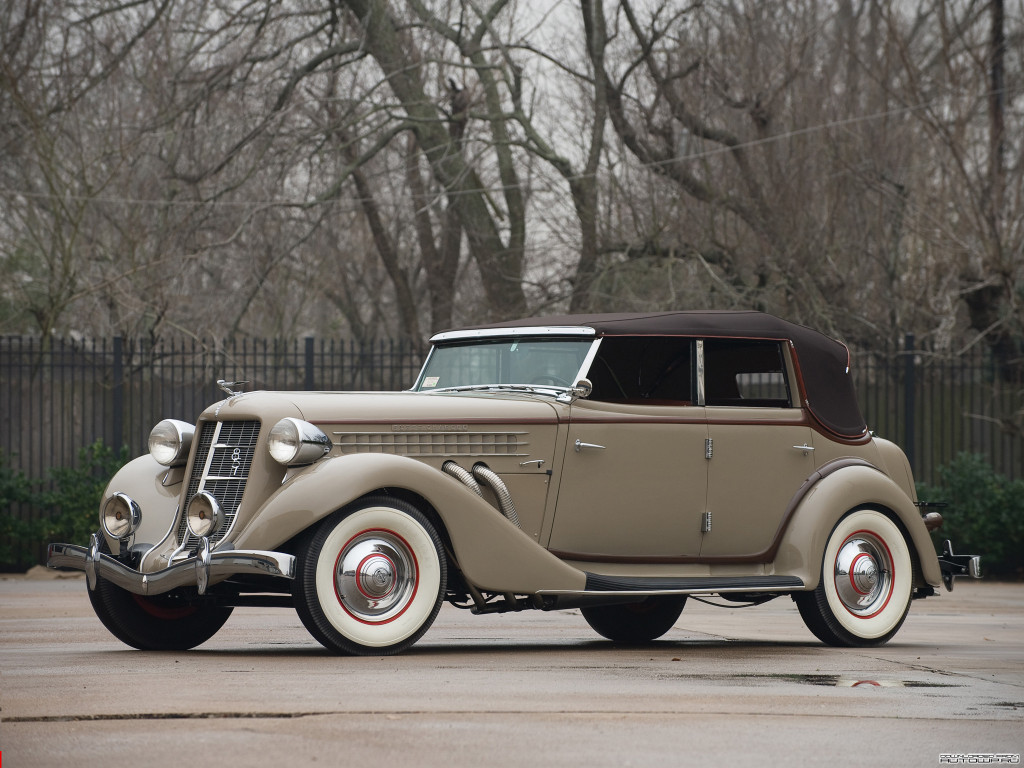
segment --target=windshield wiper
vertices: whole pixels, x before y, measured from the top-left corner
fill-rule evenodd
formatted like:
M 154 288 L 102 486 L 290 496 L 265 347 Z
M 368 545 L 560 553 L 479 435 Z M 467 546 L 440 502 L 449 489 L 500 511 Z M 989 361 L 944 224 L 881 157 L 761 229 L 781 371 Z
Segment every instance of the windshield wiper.
M 447 393 L 456 392 L 479 391 L 505 390 L 512 391 L 523 391 L 531 393 L 550 394 L 552 390 L 556 390 L 560 392 L 568 391 L 567 387 L 556 385 L 546 385 L 540 386 L 520 384 L 486 384 L 482 385 L 467 385 L 452 387 L 448 387 L 426 390 L 420 390 L 433 393 Z

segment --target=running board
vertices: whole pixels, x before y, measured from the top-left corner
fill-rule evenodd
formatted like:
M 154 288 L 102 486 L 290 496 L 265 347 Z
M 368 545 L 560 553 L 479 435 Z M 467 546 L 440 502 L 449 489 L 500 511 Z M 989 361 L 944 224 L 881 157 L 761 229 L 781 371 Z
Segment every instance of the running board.
M 711 577 L 666 578 L 662 577 L 623 577 L 586 573 L 585 591 L 573 593 L 566 591 L 546 591 L 542 594 L 578 594 L 591 595 L 606 594 L 620 596 L 630 595 L 689 594 L 735 592 L 766 592 L 803 590 L 804 582 L 797 577 L 787 576 Z

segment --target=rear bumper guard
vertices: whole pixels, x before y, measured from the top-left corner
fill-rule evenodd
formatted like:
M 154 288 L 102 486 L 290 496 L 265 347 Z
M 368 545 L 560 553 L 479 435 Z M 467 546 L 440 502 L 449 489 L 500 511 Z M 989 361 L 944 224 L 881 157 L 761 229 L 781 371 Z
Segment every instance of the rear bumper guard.
M 90 591 L 95 589 L 98 579 L 102 578 L 134 594 L 143 595 L 161 594 L 181 586 L 196 586 L 200 594 L 205 594 L 211 579 L 217 580 L 238 574 L 252 574 L 293 579 L 295 575 L 295 557 L 289 554 L 257 550 L 239 550 L 211 551 L 208 539 L 204 538 L 197 554 L 160 571 L 144 573 L 135 570 L 110 555 L 101 552 L 99 537 L 94 534 L 89 547 L 59 543 L 49 544 L 47 566 L 51 568 L 85 571 Z
M 945 540 L 943 547 L 943 554 L 938 557 L 943 583 L 947 591 L 952 592 L 955 578 L 965 576 L 977 579 L 982 577 L 979 555 L 954 555 L 951 541 Z

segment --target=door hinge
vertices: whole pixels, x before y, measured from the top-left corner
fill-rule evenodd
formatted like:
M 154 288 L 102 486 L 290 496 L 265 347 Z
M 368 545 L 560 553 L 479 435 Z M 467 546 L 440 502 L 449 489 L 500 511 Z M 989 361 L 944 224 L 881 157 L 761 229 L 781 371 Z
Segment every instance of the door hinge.
M 702 515 L 702 524 L 701 529 L 703 533 L 707 533 L 711 531 L 712 525 L 712 515 L 711 511 L 705 511 Z
M 713 458 L 713 440 L 710 438 L 705 438 L 705 458 L 709 460 Z

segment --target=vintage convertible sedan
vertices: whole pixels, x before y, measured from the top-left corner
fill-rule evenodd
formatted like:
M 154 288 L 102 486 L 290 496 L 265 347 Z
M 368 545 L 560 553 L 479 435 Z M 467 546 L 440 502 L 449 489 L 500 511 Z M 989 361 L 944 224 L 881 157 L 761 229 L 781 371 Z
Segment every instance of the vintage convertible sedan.
M 960 575 L 979 576 L 979 557 L 934 552 L 928 530 L 942 519 L 917 501 L 911 467 L 898 446 L 870 434 L 856 402 L 847 347 L 812 330 L 762 313 L 723 311 L 545 317 L 439 333 L 410 392 L 235 392 L 203 411 L 195 425 L 165 419 L 152 430 L 148 454 L 129 463 L 111 479 L 100 508 L 101 528 L 88 547 L 52 543 L 47 564 L 86 571 L 89 597 L 100 620 L 118 639 L 138 649 L 189 649 L 212 637 L 238 605 L 293 607 L 313 637 L 334 653 L 391 654 L 409 647 L 427 631 L 445 600 L 478 614 L 526 610 L 578 609 L 594 631 L 614 641 L 642 644 L 671 629 L 690 595 L 715 596 L 737 605 L 790 595 L 809 629 L 827 645 L 882 645 L 899 630 L 913 599 L 930 596 Z

